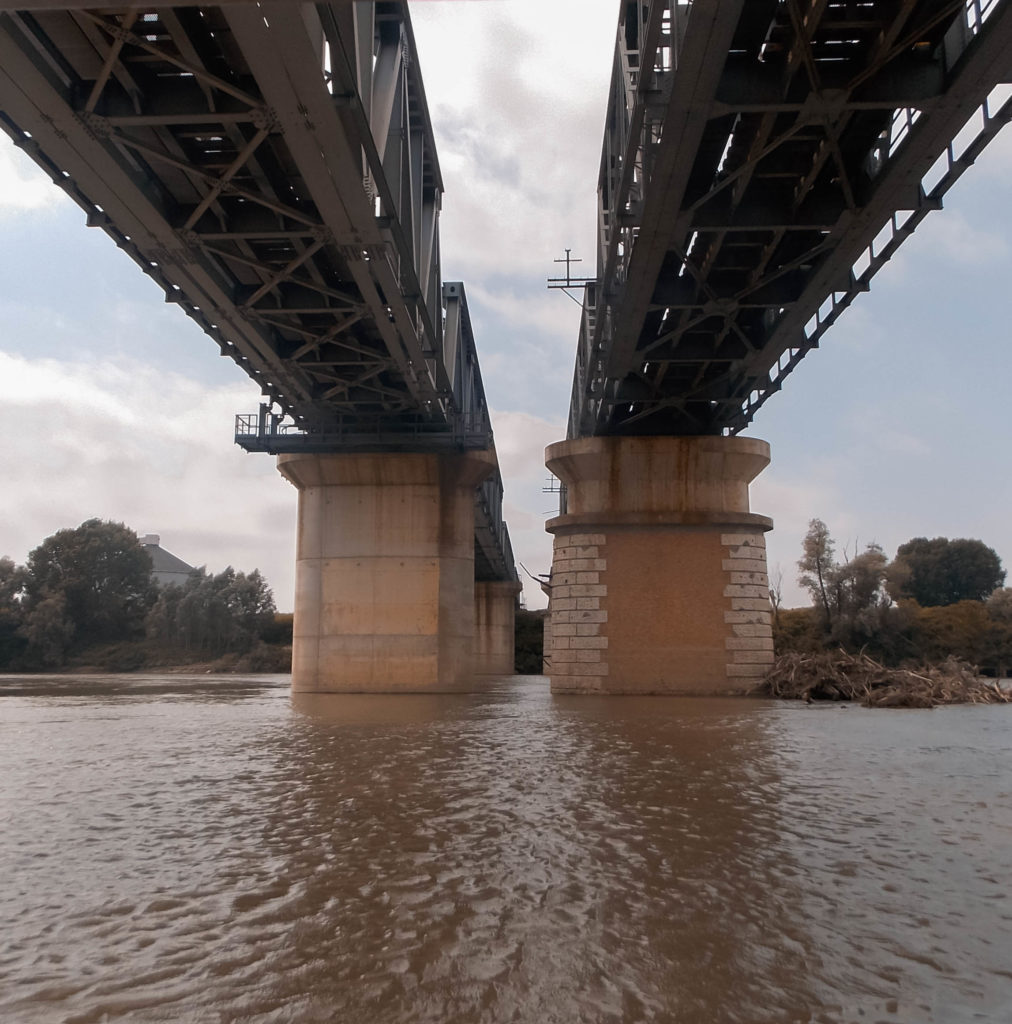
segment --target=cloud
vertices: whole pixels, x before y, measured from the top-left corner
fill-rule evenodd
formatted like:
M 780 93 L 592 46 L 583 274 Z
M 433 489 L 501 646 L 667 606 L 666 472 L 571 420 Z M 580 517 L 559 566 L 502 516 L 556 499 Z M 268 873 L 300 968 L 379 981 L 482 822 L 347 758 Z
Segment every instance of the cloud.
M 849 432 L 870 450 L 874 450 L 880 459 L 883 455 L 923 464 L 934 455 L 935 448 L 922 436 L 902 427 L 903 419 L 898 422 L 895 407 L 885 408 L 860 404 L 850 409 L 847 416 Z M 940 414 L 944 414 L 943 402 L 939 397 L 931 395 L 923 396 L 918 395 L 915 404 L 925 414 L 933 409 Z
M 935 260 L 973 268 L 986 266 L 996 261 L 1008 259 L 1010 252 L 1008 242 L 1000 232 L 989 227 L 971 224 L 963 214 L 951 210 L 929 215 L 919 229 L 922 253 L 930 253 Z
M 543 281 L 525 282 L 490 280 L 486 283 L 475 283 L 468 291 L 469 300 L 473 297 L 486 311 L 494 314 L 499 325 L 538 333 L 555 339 L 565 350 L 565 354 L 575 354 L 575 343 L 579 329 L 581 310 L 572 300 L 555 291 L 548 291 Z M 574 288 L 574 294 L 581 295 Z
M 232 444 L 233 413 L 254 408 L 258 397 L 251 382 L 216 387 L 136 361 L 65 362 L 0 353 L 0 429 L 7 440 L 3 457 L 4 486 L 0 492 L 0 552 L 22 563 L 30 550 L 52 533 L 94 517 L 124 522 L 139 533 L 158 532 L 164 547 L 188 561 L 218 572 L 228 564 L 244 571 L 259 567 L 272 586 L 280 609 L 292 608 L 296 491 L 277 474 L 272 458 L 244 453 Z M 542 493 L 547 476 L 543 461 L 544 446 L 565 436 L 565 422 L 520 412 L 494 412 L 498 456 L 506 487 L 505 511 L 516 553 L 535 572 L 548 571 L 552 541 L 543 530 L 553 497 Z M 543 604 L 543 597 L 528 580 L 528 601 L 533 607 Z
M 138 361 L 75 363 L 0 354 L 0 428 L 4 437 L 4 486 L 0 492 L 0 552 L 22 562 L 28 551 L 57 529 L 75 526 L 91 516 L 123 522 L 140 533 L 159 532 L 164 546 L 187 561 L 219 571 L 229 563 L 246 572 L 259 566 L 272 586 L 280 607 L 290 607 L 293 587 L 295 491 L 277 475 L 271 458 L 246 455 L 232 444 L 232 414 L 256 405 L 256 391 L 250 382 L 211 388 L 193 379 L 160 371 Z
M 61 196 L 48 180 L 39 178 L 33 171 L 33 166 L 28 158 L 4 142 L 0 146 L 0 217 L 12 213 L 20 213 L 30 210 L 37 210 L 58 203 Z
M 545 532 L 545 522 L 553 515 L 557 514 L 558 496 L 544 491 L 550 477 L 544 463 L 544 449 L 551 443 L 564 439 L 567 425 L 562 417 L 551 419 L 516 411 L 493 412 L 497 453 L 504 482 L 504 511 L 514 551 L 530 573 L 537 575 L 550 571 L 553 539 Z M 546 600 L 537 585 L 520 570 L 528 607 L 544 607 Z
M 61 192 L 37 172 L 33 163 L 17 149 L 0 139 L 0 218 L 6 214 L 35 211 L 66 201 Z
M 797 584 L 797 561 L 801 554 L 802 542 L 812 518 L 821 518 L 828 524 L 833 537 L 848 536 L 854 531 L 857 520 L 848 508 L 845 496 L 837 482 L 841 478 L 835 471 L 822 477 L 812 474 L 796 475 L 777 465 L 774 458 L 774 464 L 756 479 L 750 487 L 750 505 L 753 512 L 773 518 L 773 530 L 767 534 L 767 561 L 772 580 L 779 570 L 782 574 L 782 598 L 785 607 L 807 606 L 810 602 L 808 593 Z
M 553 259 L 568 245 L 579 255 L 592 258 L 596 225 L 595 194 L 613 41 L 615 7 L 611 0 L 557 0 L 551 4 L 426 4 L 412 9 L 423 76 L 427 85 L 446 193 L 441 223 L 444 264 L 449 276 L 471 277 L 484 274 L 547 276 Z
M 614 0 L 518 0 L 509 4 L 415 4 L 412 15 L 446 189 L 441 228 L 444 278 L 466 281 L 506 486 L 506 511 L 517 554 L 535 571 L 547 571 L 552 546 L 543 524 L 556 499 L 544 492 L 543 448 L 563 437 L 579 318 L 578 307 L 543 284 L 566 245 L 589 261 L 593 258 L 597 174 L 616 18 Z M 257 403 L 252 384 L 209 386 L 229 378 L 219 361 L 199 359 L 206 341 L 184 322 L 170 317 L 136 271 L 98 235 L 85 233 L 72 206 L 44 244 L 57 264 L 65 249 L 79 270 L 54 272 L 66 285 L 27 294 L 20 287 L 3 295 L 9 336 L 4 348 L 21 353 L 0 365 L 4 377 L 2 423 L 19 436 L 4 456 L 13 471 L 1 502 L 0 550 L 20 559 L 47 534 L 93 515 L 125 521 L 140 532 L 159 532 L 166 547 L 191 562 L 263 569 L 283 606 L 292 584 L 295 491 L 278 477 L 269 458 L 245 455 L 231 444 L 231 416 Z M 23 155 L 0 147 L 0 182 L 11 213 L 71 205 Z M 101 262 L 103 274 L 91 282 L 88 270 Z M 69 306 L 60 296 L 81 291 Z

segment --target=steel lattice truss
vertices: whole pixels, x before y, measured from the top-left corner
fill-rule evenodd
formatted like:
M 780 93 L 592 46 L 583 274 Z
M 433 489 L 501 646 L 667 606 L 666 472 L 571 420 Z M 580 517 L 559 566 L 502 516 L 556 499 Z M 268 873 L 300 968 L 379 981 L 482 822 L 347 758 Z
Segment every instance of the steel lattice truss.
M 736 433 L 748 425 L 756 411 L 897 248 L 1012 115 L 1012 0 L 653 0 L 622 5 L 600 177 L 597 281 L 587 288 L 570 412 L 570 435 Z
M 252 450 L 431 450 L 490 447 L 493 439 L 462 287 L 441 284 L 438 224 L 442 184 L 406 3 L 228 2 L 198 7 L 152 2 L 100 5 L 72 0 L 0 0 L 0 127 L 86 211 L 89 224 L 102 227 L 261 388 L 266 401 L 258 418 L 239 422 L 236 439 Z M 477 494 L 477 542 L 492 577 L 516 577 L 501 513 L 502 484 L 498 478 Z M 495 537 L 495 553 L 484 542 L 484 534 Z
M 0 108 L 9 135 L 88 211 L 90 223 L 102 226 L 261 386 L 274 405 L 306 429 L 346 434 L 369 424 L 380 430 L 462 428 L 464 415 L 473 418 L 474 433 L 488 432 L 482 407 L 465 408 L 453 388 L 454 361 L 443 347 L 437 222 L 442 184 L 404 4 L 267 4 L 208 7 L 146 7 L 21 11 L 0 14 Z

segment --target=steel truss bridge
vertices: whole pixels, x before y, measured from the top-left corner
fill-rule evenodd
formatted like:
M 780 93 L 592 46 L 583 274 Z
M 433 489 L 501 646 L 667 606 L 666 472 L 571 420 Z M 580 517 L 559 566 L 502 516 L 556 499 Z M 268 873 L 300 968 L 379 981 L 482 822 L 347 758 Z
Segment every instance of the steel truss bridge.
M 493 439 L 462 285 L 441 282 L 438 225 L 442 185 L 406 2 L 235 0 L 194 7 L 153 0 L 95 6 L 94 0 L 0 0 L 0 126 L 216 343 L 260 385 L 265 401 L 258 415 L 237 419 L 238 443 L 257 451 L 454 450 L 489 447 Z M 991 140 L 1012 117 L 1012 0 L 633 0 L 622 2 L 600 173 L 596 275 L 586 290 L 570 414 L 570 437 L 600 434 L 713 434 L 739 432 Z M 482 578 L 515 578 L 497 475 L 476 496 L 476 566 Z
M 100 5 L 76 0 L 0 0 L 0 127 L 86 212 L 88 224 L 100 227 L 260 386 L 265 400 L 258 415 L 237 418 L 236 441 L 251 451 L 443 451 L 490 448 L 493 437 L 462 283 L 441 282 L 438 224 L 442 182 L 406 4 L 401 0 L 372 3 L 231 2 L 197 6 L 151 1 Z M 497 471 L 476 493 L 476 578 L 517 578 L 502 509 L 502 480 Z
M 1012 116 L 1012 1 L 994 0 L 646 0 L 622 3 L 599 181 L 597 276 L 586 288 L 570 412 L 569 435 L 738 433 L 897 249 Z

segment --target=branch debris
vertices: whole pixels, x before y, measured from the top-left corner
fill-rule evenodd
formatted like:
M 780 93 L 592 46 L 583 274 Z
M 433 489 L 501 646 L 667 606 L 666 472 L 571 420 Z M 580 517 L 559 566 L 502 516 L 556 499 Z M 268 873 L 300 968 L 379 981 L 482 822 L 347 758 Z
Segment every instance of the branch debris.
M 982 678 L 970 664 L 952 657 L 937 665 L 925 666 L 916 670 L 888 668 L 864 653 L 854 655 L 839 651 L 814 654 L 788 653 L 781 655 L 763 681 L 752 691 L 754 695 L 811 701 L 856 701 L 867 707 L 929 708 L 944 704 L 975 703 L 1012 703 L 1012 691 L 1006 691 L 995 681 Z

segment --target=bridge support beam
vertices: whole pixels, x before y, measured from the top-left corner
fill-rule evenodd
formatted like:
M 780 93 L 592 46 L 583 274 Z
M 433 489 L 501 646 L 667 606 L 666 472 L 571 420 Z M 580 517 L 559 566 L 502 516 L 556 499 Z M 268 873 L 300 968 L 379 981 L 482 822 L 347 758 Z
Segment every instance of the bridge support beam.
M 556 443 L 546 449 L 546 465 L 567 487 L 566 511 L 546 524 L 555 537 L 550 602 L 552 644 L 550 670 L 553 693 L 717 694 L 746 691 L 770 666 L 773 651 L 764 533 L 772 527 L 771 519 L 749 512 L 748 485 L 769 462 L 769 446 L 759 439 L 706 437 L 594 437 Z
M 299 500 L 293 660 L 293 692 L 438 692 L 468 690 L 475 684 L 474 490 L 496 465 L 493 451 L 459 454 L 369 453 L 279 455 L 278 470 L 299 490 Z
M 515 582 L 481 581 L 475 583 L 475 669 L 477 673 L 489 675 L 512 675 L 514 670 L 515 650 L 515 612 L 517 597 L 521 589 L 520 584 Z

